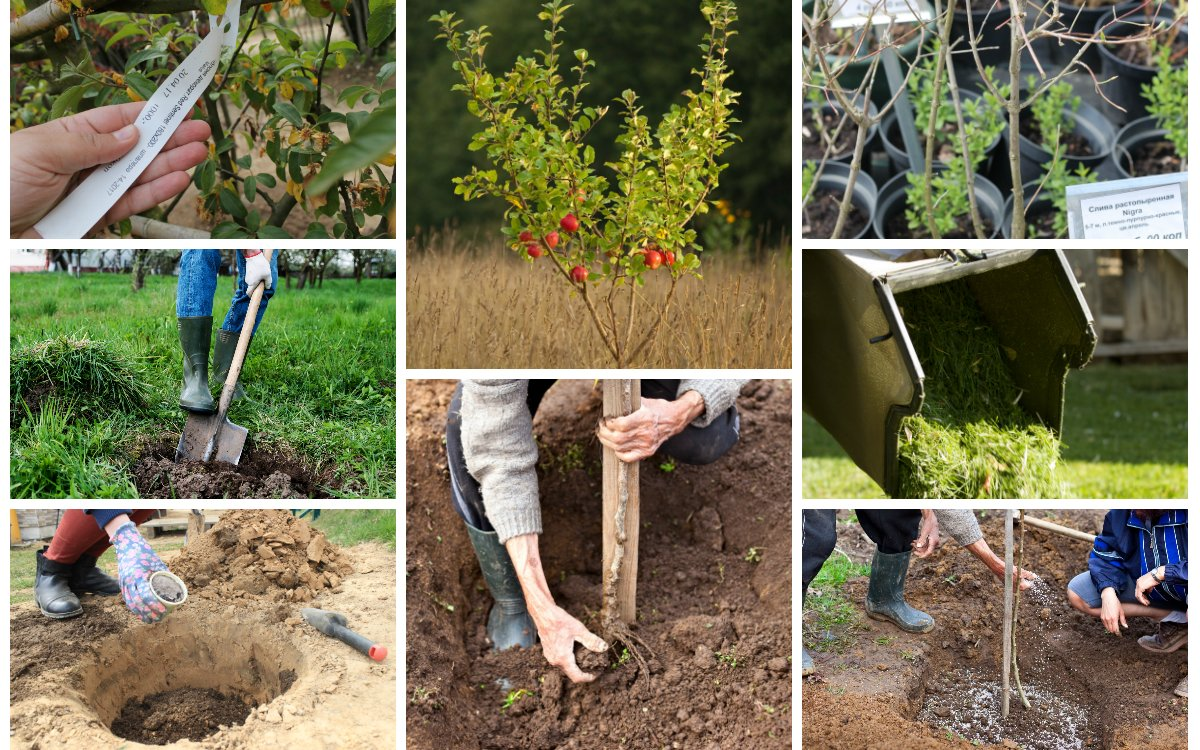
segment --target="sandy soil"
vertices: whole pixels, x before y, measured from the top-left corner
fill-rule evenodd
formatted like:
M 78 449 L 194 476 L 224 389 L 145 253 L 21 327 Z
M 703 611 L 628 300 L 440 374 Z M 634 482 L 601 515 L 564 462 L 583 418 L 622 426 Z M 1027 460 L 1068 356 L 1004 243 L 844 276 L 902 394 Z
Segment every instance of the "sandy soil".
M 654 652 L 647 681 L 632 661 L 597 665 L 601 674 L 593 684 L 573 685 L 546 663 L 539 648 L 492 654 L 485 645 L 484 624 L 490 603 L 462 523 L 451 507 L 442 434 L 453 382 L 408 381 L 407 592 L 408 746 L 411 750 L 490 748 L 757 748 L 791 748 L 791 608 L 790 603 L 791 385 L 778 380 L 749 383 L 738 402 L 742 417 L 741 442 L 715 464 L 662 471 L 657 460 L 642 463 L 637 633 Z M 541 544 L 546 575 L 558 603 L 595 629 L 601 596 L 600 447 L 593 434 L 599 411 L 599 393 L 588 380 L 559 382 L 547 396 L 534 423 L 545 466 L 539 471 L 544 527 Z M 562 467 L 561 458 L 571 445 L 582 445 L 582 467 Z M 527 689 L 529 696 L 502 710 L 507 693 Z M 758 549 L 759 563 L 744 560 L 752 546 Z
M 992 747 L 1069 749 L 1180 748 L 1187 746 L 1187 701 L 1173 696 L 1172 689 L 1186 672 L 1187 650 L 1161 656 L 1139 648 L 1135 639 L 1154 630 L 1145 620 L 1131 619 L 1129 631 L 1119 640 L 1104 631 L 1100 623 L 1067 607 L 1065 590 L 1070 578 L 1084 570 L 1090 545 L 1030 528 L 1025 537 L 1025 566 L 1042 577 L 1047 585 L 1022 595 L 1018 648 L 1023 683 L 1038 693 L 1028 713 L 1016 702 L 1006 724 L 989 709 L 989 695 L 975 694 L 980 683 L 999 682 L 1003 595 L 999 581 L 964 549 L 951 540 L 926 561 L 914 561 L 908 577 L 907 601 L 935 617 L 936 628 L 928 634 L 907 634 L 892 625 L 862 617 L 853 646 L 840 655 L 823 649 L 824 634 L 805 630 L 805 642 L 817 666 L 817 675 L 804 680 L 802 691 L 802 730 L 804 746 L 840 750 Z M 1104 511 L 1029 511 L 1033 515 L 1096 534 Z M 858 562 L 868 562 L 874 548 L 856 525 L 839 525 L 838 548 Z M 990 512 L 980 521 L 989 544 L 1003 554 L 1003 512 Z M 960 740 L 960 734 L 994 724 L 999 734 L 976 745 Z M 848 580 L 845 592 L 859 609 L 866 595 L 866 577 Z
M 201 740 L 180 742 L 180 747 L 232 750 L 285 747 L 295 750 L 326 750 L 334 748 L 392 748 L 396 746 L 395 651 L 379 664 L 316 631 L 299 618 L 300 606 L 318 607 L 346 614 L 351 628 L 390 647 L 395 642 L 395 553 L 375 542 L 344 549 L 338 565 L 354 569 L 329 586 L 323 563 L 311 565 L 323 575 L 321 585 L 286 587 L 273 578 L 258 593 L 234 587 L 231 582 L 265 566 L 240 563 L 234 557 L 206 583 L 189 570 L 186 552 L 164 558 L 189 585 L 189 600 L 155 626 L 136 622 L 119 597 L 84 597 L 85 615 L 57 622 L 43 617 L 32 602 L 10 607 L 11 748 L 132 748 L 146 745 L 115 736 L 110 728 L 127 705 L 135 716 L 142 710 L 144 728 L 167 728 L 188 710 L 187 702 L 203 702 L 203 694 L 173 692 L 190 688 L 240 697 L 247 717 Z M 289 593 L 305 587 L 313 597 L 309 602 L 292 602 Z M 177 700 L 170 706 L 148 698 L 166 692 Z M 218 534 L 223 525 L 219 523 L 206 536 Z M 281 552 L 284 562 L 295 560 Z

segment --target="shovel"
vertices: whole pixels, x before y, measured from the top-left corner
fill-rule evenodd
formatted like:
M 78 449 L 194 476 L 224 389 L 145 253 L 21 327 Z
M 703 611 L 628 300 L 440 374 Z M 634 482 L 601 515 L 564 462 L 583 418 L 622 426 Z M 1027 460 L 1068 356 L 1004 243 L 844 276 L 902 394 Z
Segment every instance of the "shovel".
M 186 460 L 210 462 L 213 458 L 234 465 L 239 463 L 249 430 L 228 420 L 227 414 L 253 331 L 253 324 L 266 286 L 266 282 L 260 282 L 253 291 L 245 320 L 215 414 L 208 415 L 196 413 L 189 414 L 176 451 L 176 462 Z

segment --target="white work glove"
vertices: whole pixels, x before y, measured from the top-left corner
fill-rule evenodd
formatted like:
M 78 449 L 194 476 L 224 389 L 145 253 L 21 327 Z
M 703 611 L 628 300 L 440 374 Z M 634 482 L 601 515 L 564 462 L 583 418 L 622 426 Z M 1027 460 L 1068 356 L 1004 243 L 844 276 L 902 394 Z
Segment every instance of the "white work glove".
M 269 290 L 273 285 L 271 266 L 265 251 L 261 251 L 256 255 L 245 259 L 245 281 L 248 294 L 252 294 L 259 282 L 264 282 Z

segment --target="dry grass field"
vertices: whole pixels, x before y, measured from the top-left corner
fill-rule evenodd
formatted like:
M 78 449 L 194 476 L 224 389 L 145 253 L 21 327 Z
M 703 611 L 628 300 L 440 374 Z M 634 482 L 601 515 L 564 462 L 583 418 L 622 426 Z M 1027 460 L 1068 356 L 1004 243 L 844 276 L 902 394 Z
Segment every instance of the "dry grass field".
M 498 246 L 478 249 L 451 236 L 422 251 L 409 250 L 407 261 L 407 367 L 412 368 L 586 368 L 614 366 L 584 306 L 542 257 L 533 267 Z M 788 368 L 792 359 L 791 247 L 763 254 L 768 260 L 758 263 L 742 257 L 711 256 L 704 259 L 703 280 L 688 278 L 680 280 L 670 314 L 655 340 L 632 366 L 651 368 Z M 642 290 L 645 298 L 661 304 L 670 282 L 666 272 L 651 277 Z M 646 315 L 650 307 L 639 302 L 639 311 Z

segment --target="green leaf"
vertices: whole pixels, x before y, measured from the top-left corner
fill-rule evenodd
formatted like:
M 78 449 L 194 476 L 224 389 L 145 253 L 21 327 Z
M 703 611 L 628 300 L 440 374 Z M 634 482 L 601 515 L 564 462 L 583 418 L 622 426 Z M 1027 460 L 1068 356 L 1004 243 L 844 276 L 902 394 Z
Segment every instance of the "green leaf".
M 105 46 L 106 50 L 110 49 L 116 42 L 128 37 L 138 35 L 144 35 L 145 31 L 140 24 L 130 21 L 125 24 L 118 30 L 113 35 L 107 42 Z
M 205 11 L 213 15 L 221 15 L 225 13 L 228 2 L 228 0 L 201 0 L 201 3 Z
M 349 140 L 331 149 L 324 161 L 321 171 L 306 187 L 307 195 L 314 196 L 323 194 L 345 175 L 372 164 L 396 149 L 396 110 L 394 104 L 376 109 L 358 127 L 351 130 Z
M 274 104 L 273 111 L 285 119 L 295 127 L 303 127 L 304 122 L 302 116 L 297 108 L 288 101 L 282 100 Z
M 247 214 L 247 210 L 234 191 L 226 187 L 221 187 L 219 199 L 222 209 L 238 220 L 244 220 Z
M 311 222 L 307 228 L 304 239 L 329 239 L 329 235 L 325 228 L 319 222 Z
M 247 201 L 251 202 L 255 200 L 257 189 L 257 179 L 255 175 L 251 175 L 245 179 L 243 186 L 244 193 Z
M 54 102 L 52 106 L 50 115 L 52 120 L 75 112 L 84 95 L 88 93 L 90 86 L 89 84 L 80 84 L 69 88 L 60 95 Z
M 125 83 L 141 96 L 143 99 L 148 100 L 152 97 L 156 89 L 155 84 L 142 75 L 135 73 L 126 73 L 125 78 Z
M 218 224 L 212 230 L 211 237 L 215 239 L 244 238 L 248 237 L 243 228 L 234 222 L 226 221 Z
M 258 237 L 265 239 L 290 239 L 291 235 L 287 231 L 282 228 L 271 225 L 267 225 L 261 227 L 258 231 Z
M 214 160 L 210 159 L 206 159 L 197 169 L 195 173 L 195 182 L 197 187 L 201 193 L 206 194 L 210 192 L 215 182 L 215 173 L 216 165 Z
M 395 6 L 394 2 L 383 6 L 378 9 L 372 6 L 367 19 L 367 44 L 372 48 L 379 47 L 390 37 L 395 30 L 396 25 Z

